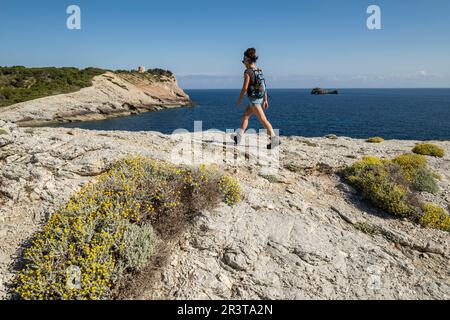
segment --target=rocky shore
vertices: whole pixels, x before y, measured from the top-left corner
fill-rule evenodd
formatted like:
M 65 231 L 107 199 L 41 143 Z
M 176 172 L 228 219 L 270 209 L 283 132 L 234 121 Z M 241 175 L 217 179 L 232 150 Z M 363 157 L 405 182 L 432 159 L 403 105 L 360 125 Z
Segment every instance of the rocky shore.
M 190 97 L 178 86 L 175 76 L 168 77 L 166 76 L 158 81 L 150 81 L 144 75 L 137 73 L 130 73 L 126 75 L 111 72 L 107 72 L 93 78 L 93 85 L 73 93 L 50 96 L 21 103 L 6 107 L 0 108 L 0 119 L 12 122 L 22 126 L 32 126 L 53 123 L 59 123 L 79 121 L 100 120 L 108 118 L 123 116 L 167 108 L 191 105 Z
M 180 242 L 173 244 L 169 264 L 159 272 L 152 283 L 147 283 L 131 294 L 129 298 L 148 299 L 368 299 L 450 299 L 450 240 L 447 232 L 423 228 L 406 220 L 394 219 L 366 204 L 336 174 L 337 170 L 367 155 L 390 157 L 411 151 L 416 142 L 391 140 L 376 145 L 345 137 L 314 138 L 284 137 L 278 153 L 257 155 L 257 135 L 248 136 L 248 145 L 236 148 L 222 143 L 228 139 L 222 132 L 194 136 L 180 135 L 175 137 L 153 132 L 106 132 L 59 128 L 24 128 L 4 119 L 22 124 L 52 122 L 59 119 L 71 120 L 111 116 L 126 101 L 130 102 L 126 93 L 136 89 L 127 85 L 128 90 L 117 91 L 116 110 L 102 99 L 110 94 L 90 96 L 90 90 L 109 90 L 114 84 L 104 75 L 96 79 L 96 85 L 71 95 L 74 101 L 63 116 L 57 106 L 58 96 L 41 99 L 20 106 L 15 106 L 1 113 L 0 128 L 0 298 L 8 298 L 7 286 L 15 272 L 15 263 L 21 248 L 35 231 L 39 229 L 57 207 L 65 202 L 72 193 L 107 169 L 113 161 L 127 154 L 139 154 L 173 162 L 173 149 L 187 149 L 193 145 L 220 155 L 232 154 L 216 164 L 239 178 L 243 191 L 243 201 L 232 209 L 224 204 L 211 212 L 203 212 Z M 423 195 L 446 209 L 450 207 L 450 141 L 440 142 L 446 153 L 445 158 L 429 158 L 429 165 L 443 177 L 439 182 L 440 191 L 436 196 Z M 260 160 L 269 160 L 273 156 L 279 165 L 277 172 L 266 172 Z M 134 97 L 136 104 L 143 105 L 156 100 L 143 92 L 139 99 Z M 39 113 L 38 105 L 50 102 L 49 112 Z M 364 232 L 360 225 L 376 227 L 377 233 Z M 87 113 L 76 111 L 81 102 L 86 103 Z M 111 111 L 98 111 L 101 106 Z

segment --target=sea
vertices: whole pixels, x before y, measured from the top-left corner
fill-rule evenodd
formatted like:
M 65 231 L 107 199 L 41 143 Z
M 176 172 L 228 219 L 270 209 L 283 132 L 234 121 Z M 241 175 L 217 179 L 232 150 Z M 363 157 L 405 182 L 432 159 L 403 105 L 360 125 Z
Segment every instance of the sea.
M 338 95 L 311 95 L 311 90 L 303 89 L 274 89 L 269 91 L 269 108 L 265 113 L 275 129 L 279 130 L 280 135 L 287 136 L 319 137 L 331 134 L 356 138 L 364 138 L 380 136 L 386 139 L 423 140 L 450 140 L 450 89 L 341 89 Z M 194 131 L 194 121 L 201 121 L 202 130 L 215 129 L 224 131 L 239 128 L 246 103 L 239 108 L 235 106 L 240 90 L 223 89 L 219 90 L 186 90 L 196 106 L 168 109 L 125 117 L 96 121 L 70 123 L 56 126 L 62 127 L 102 130 L 152 131 L 168 134 L 180 129 Z M 259 131 L 263 126 L 253 116 L 248 127 Z

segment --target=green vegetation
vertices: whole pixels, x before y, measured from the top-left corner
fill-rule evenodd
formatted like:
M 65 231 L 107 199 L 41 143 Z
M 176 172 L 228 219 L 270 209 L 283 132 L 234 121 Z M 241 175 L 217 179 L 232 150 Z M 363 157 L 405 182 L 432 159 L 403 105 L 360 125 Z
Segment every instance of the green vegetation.
M 408 182 L 412 182 L 417 174 L 418 169 L 427 167 L 427 162 L 426 158 L 420 155 L 412 154 L 404 154 L 397 157 L 393 160 L 394 163 L 399 165 L 403 170 L 404 176 Z
M 275 175 L 267 174 L 260 174 L 258 175 L 271 183 L 278 183 L 279 181 L 279 180 Z
M 91 68 L 84 69 L 70 68 L 56 68 L 52 67 L 42 68 L 28 68 L 21 66 L 13 67 L 0 67 L 0 107 L 14 104 L 39 98 L 52 95 L 63 94 L 77 91 L 81 89 L 92 85 L 92 78 L 105 72 L 106 70 Z
M 34 236 L 23 257 L 23 267 L 18 274 L 14 291 L 19 299 L 111 299 L 114 287 L 125 274 L 138 271 L 146 265 L 158 246 L 166 239 L 172 239 L 186 228 L 187 222 L 199 212 L 213 207 L 222 200 L 231 206 L 240 200 L 240 190 L 238 182 L 233 178 L 202 166 L 195 168 L 180 167 L 140 157 L 128 157 L 115 164 L 112 168 L 72 197 L 67 203 L 53 214 L 43 229 Z
M 381 143 L 385 141 L 384 138 L 380 137 L 372 137 L 368 139 L 367 138 L 366 142 L 371 143 Z
M 378 230 L 374 226 L 369 223 L 365 222 L 358 222 L 355 224 L 355 228 L 364 233 L 369 235 L 373 235 L 377 234 Z
M 93 77 L 103 74 L 108 70 L 93 68 L 79 69 L 70 67 L 58 68 L 53 67 L 33 68 L 28 68 L 21 66 L 16 66 L 12 67 L 0 67 L 0 107 L 8 106 L 14 104 L 48 96 L 60 94 L 64 94 L 78 91 L 83 88 L 91 86 Z M 164 82 L 171 81 L 174 75 L 171 71 L 157 68 L 151 69 L 143 73 L 136 71 L 118 70 L 115 73 L 124 79 L 134 84 L 140 84 L 144 78 L 151 82 Z M 127 87 L 116 82 L 111 79 L 107 79 L 112 83 L 124 89 L 128 89 Z
M 298 173 L 302 171 L 304 168 L 301 166 L 293 162 L 289 162 L 291 163 L 284 164 L 284 168 L 294 173 Z
M 148 74 L 159 76 L 172 77 L 173 77 L 173 73 L 171 71 L 158 68 L 153 68 L 155 69 L 150 69 L 145 72 Z
M 395 164 L 372 157 L 367 157 L 346 170 L 345 174 L 348 181 L 356 188 L 362 192 L 364 198 L 365 198 L 381 209 L 398 216 L 411 216 L 414 212 L 414 208 L 408 203 L 408 191 L 406 181 L 403 177 L 401 167 Z
M 0 135 L 6 135 L 7 134 L 6 130 L 0 128 Z
M 135 81 L 143 78 L 151 82 L 166 82 L 171 80 L 175 76 L 171 71 L 157 68 L 154 69 L 150 69 L 143 73 L 141 73 L 135 70 L 127 71 L 129 70 L 117 70 L 115 73 L 119 76 L 128 81 L 134 84 L 137 82 Z
M 310 147 L 317 147 L 319 146 L 315 143 L 308 140 L 300 140 L 300 142 Z
M 437 192 L 438 188 L 435 176 L 429 169 L 425 157 L 413 154 L 405 154 L 399 156 L 392 160 L 385 160 L 374 157 L 366 157 L 344 170 L 344 176 L 348 182 L 360 192 L 364 198 L 377 207 L 396 216 L 405 217 L 430 227 L 440 228 L 446 230 L 446 219 L 450 219 L 447 214 L 443 211 L 429 213 L 428 206 L 421 205 L 417 193 L 423 191 L 433 193 Z
M 437 193 L 439 189 L 436 180 L 436 176 L 429 170 L 425 168 L 421 167 L 416 170 L 412 183 L 413 188 L 418 191 L 427 192 L 432 194 L 436 194 Z
M 442 158 L 445 154 L 445 153 L 444 149 L 435 144 L 429 143 L 423 143 L 415 146 L 412 152 L 416 154 L 438 157 Z

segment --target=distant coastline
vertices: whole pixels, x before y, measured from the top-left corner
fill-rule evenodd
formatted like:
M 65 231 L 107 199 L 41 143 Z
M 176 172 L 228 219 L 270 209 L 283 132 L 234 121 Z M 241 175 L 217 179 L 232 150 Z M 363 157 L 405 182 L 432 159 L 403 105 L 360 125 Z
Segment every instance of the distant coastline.
M 93 68 L 81 70 L 74 68 L 36 68 L 15 67 L 11 68 L 0 68 L 3 85 L 0 91 L 0 96 L 3 107 L 0 107 L 0 115 L 1 119 L 23 126 L 30 126 L 81 121 L 98 120 L 181 106 L 188 106 L 192 104 L 190 98 L 178 85 L 175 75 L 169 71 L 158 69 L 140 72 L 120 70 L 116 72 Z

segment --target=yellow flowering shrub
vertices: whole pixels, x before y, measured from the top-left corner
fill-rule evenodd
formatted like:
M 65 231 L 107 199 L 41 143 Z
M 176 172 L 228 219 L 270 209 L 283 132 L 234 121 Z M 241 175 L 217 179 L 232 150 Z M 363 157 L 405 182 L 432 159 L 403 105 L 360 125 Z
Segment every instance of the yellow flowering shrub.
M 412 206 L 408 202 L 408 196 L 409 192 L 408 188 L 403 185 L 393 178 L 394 175 L 398 175 L 401 171 L 398 167 L 391 164 L 381 165 L 369 166 L 362 170 L 355 179 L 355 183 L 362 192 L 362 195 L 376 206 L 392 214 L 400 216 L 408 216 L 414 213 Z
M 422 143 L 417 145 L 413 148 L 412 152 L 416 154 L 432 156 L 441 158 L 444 157 L 445 153 L 444 149 L 439 146 L 435 144 L 429 143 Z
M 345 177 L 353 184 L 358 184 L 358 180 L 359 180 L 358 176 L 369 167 L 379 166 L 383 165 L 383 160 L 377 157 L 363 157 L 363 159 L 354 163 L 352 166 L 347 167 L 344 171 Z
M 450 231 L 450 215 L 443 209 L 431 203 L 425 203 L 422 208 L 423 212 L 423 216 L 420 219 L 420 224 L 425 227 L 440 229 L 446 231 Z
M 414 221 L 420 218 L 421 206 L 417 193 L 423 191 L 433 193 L 438 190 L 436 179 L 432 172 L 427 167 L 427 161 L 423 156 L 412 154 L 405 154 L 399 156 L 392 160 L 384 160 L 374 157 L 365 157 L 361 160 L 346 168 L 343 173 L 346 180 L 362 194 L 363 198 L 367 200 L 377 207 L 393 215 L 407 217 Z
M 241 189 L 238 180 L 228 175 L 223 175 L 221 179 L 219 181 L 219 187 L 224 196 L 224 202 L 230 206 L 235 204 L 241 201 Z
M 368 139 L 367 138 L 366 142 L 371 143 L 381 143 L 385 141 L 384 138 L 380 137 L 372 137 Z
M 404 173 L 405 178 L 410 182 L 412 182 L 419 168 L 425 168 L 427 165 L 427 161 L 425 157 L 421 155 L 413 154 L 403 154 L 393 159 L 393 162 L 401 166 L 402 169 Z
M 221 200 L 231 205 L 240 200 L 240 189 L 237 181 L 216 171 L 209 170 L 204 166 L 197 168 L 184 168 L 142 157 L 128 157 L 115 163 L 111 169 L 73 195 L 68 202 L 53 214 L 42 230 L 35 235 L 23 255 L 23 267 L 18 274 L 14 291 L 19 299 L 106 299 L 112 297 L 112 289 L 119 279 L 127 272 L 137 271 L 143 267 L 154 252 L 158 239 L 164 238 L 160 222 L 163 217 L 190 217 L 194 212 L 210 207 Z

